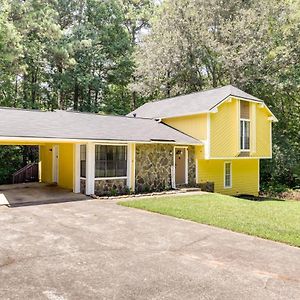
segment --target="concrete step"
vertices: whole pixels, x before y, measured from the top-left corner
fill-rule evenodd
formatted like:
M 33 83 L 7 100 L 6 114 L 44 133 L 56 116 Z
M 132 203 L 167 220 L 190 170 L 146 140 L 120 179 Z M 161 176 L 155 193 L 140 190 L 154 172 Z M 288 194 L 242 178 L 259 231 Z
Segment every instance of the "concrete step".
M 178 189 L 183 192 L 198 192 L 202 190 L 200 188 L 192 187 L 183 187 Z

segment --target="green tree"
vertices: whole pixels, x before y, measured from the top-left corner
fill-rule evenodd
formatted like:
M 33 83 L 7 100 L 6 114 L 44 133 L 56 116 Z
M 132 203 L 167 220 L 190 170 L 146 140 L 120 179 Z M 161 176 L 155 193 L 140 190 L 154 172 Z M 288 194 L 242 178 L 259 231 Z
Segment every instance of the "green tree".
M 130 38 L 131 50 L 131 54 L 133 55 L 135 50 L 141 39 L 143 35 L 147 33 L 150 29 L 150 23 L 149 21 L 155 10 L 155 5 L 153 0 L 120 0 L 121 5 L 124 16 L 123 22 L 126 28 Z M 134 70 L 137 69 L 135 63 L 133 66 L 132 75 L 130 80 L 131 98 L 131 111 L 138 107 L 138 105 L 142 100 L 142 96 L 138 97 L 138 93 L 135 89 L 135 85 L 137 80 Z M 134 63 L 134 58 L 132 55 L 131 60 Z
M 58 10 L 62 7 L 61 11 L 68 12 L 68 17 L 63 13 L 58 16 L 58 22 L 63 30 L 63 35 L 59 42 L 54 50 L 51 66 L 54 74 L 51 78 L 51 86 L 56 92 L 60 103 L 59 107 L 64 109 L 72 107 L 76 110 L 87 111 L 93 111 L 114 112 L 110 100 L 115 97 L 120 98 L 121 93 L 123 95 L 132 71 L 132 63 L 130 59 L 130 40 L 123 26 L 123 15 L 117 1 L 87 0 L 89 1 L 71 1 L 73 5 L 66 5 L 64 1 L 58 2 Z M 129 98 L 125 96 L 123 110 L 121 110 L 124 113 L 128 111 L 129 103 Z M 120 108 L 115 111 L 120 113 Z
M 119 1 L 86 0 L 66 1 L 59 0 L 46 2 L 39 0 L 18 1 L 2 0 L 5 5 L 1 11 L 1 46 L 0 60 L 4 62 L 2 78 L 6 79 L 6 85 L 0 96 L 1 103 L 29 108 L 60 109 L 73 108 L 77 110 L 92 111 L 114 112 L 114 107 L 111 103 L 111 99 L 122 99 L 122 109 L 120 104 L 115 113 L 125 113 L 129 111 L 130 94 L 127 88 L 133 69 L 133 64 L 131 56 L 132 48 L 129 35 L 124 25 L 124 16 Z M 9 68 L 9 63 L 15 65 L 15 69 Z M 4 49 L 4 45 L 10 45 L 10 49 Z M 11 39 L 13 43 L 9 43 Z
M 1 87 L 0 92 L 0 105 L 4 106 L 17 105 L 18 83 L 19 79 L 18 77 L 18 73 L 22 68 L 22 61 L 21 63 L 22 53 L 21 37 L 19 34 L 13 23 L 9 18 L 11 11 L 11 6 L 9 2 L 5 0 L 1 0 L 0 3 L 0 83 Z
M 299 168 L 300 160 L 298 148 L 300 139 L 299 104 L 300 95 L 299 88 L 299 23 L 299 1 L 277 1 L 273 0 L 253 1 L 232 0 L 226 1 L 181 0 L 175 1 L 166 0 L 162 4 L 158 13 L 151 21 L 152 32 L 145 37 L 137 52 L 136 58 L 138 67 L 136 75 L 140 79 L 138 87 L 140 93 L 151 98 L 163 98 L 197 91 L 230 83 L 265 100 L 268 105 L 279 119 L 279 123 L 274 125 L 274 158 L 271 162 L 263 161 L 263 179 L 285 183 L 291 186 L 299 185 Z

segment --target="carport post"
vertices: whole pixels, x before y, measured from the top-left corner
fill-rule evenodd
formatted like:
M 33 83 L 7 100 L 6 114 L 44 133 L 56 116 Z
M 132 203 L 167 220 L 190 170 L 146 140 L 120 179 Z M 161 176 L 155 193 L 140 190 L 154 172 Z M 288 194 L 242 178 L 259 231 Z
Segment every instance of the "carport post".
M 86 195 L 92 195 L 94 194 L 95 178 L 95 144 L 93 143 L 87 143 L 86 148 Z
M 73 188 L 73 192 L 76 193 L 80 193 L 80 144 L 74 144 L 73 155 L 73 173 L 74 177 Z

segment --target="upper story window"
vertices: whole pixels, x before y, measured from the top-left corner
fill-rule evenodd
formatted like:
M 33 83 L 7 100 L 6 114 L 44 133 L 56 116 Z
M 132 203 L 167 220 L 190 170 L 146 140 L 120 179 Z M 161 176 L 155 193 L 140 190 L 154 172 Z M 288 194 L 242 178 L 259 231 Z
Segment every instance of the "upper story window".
M 127 176 L 127 147 L 125 146 L 98 145 L 97 145 L 96 144 L 95 151 L 95 178 L 112 177 L 123 177 Z
M 250 106 L 248 101 L 240 101 L 240 148 L 242 151 L 246 151 L 250 150 Z
M 240 135 L 241 139 L 240 142 L 240 146 L 241 150 L 250 150 L 250 121 L 248 120 L 240 120 L 240 128 L 241 132 Z

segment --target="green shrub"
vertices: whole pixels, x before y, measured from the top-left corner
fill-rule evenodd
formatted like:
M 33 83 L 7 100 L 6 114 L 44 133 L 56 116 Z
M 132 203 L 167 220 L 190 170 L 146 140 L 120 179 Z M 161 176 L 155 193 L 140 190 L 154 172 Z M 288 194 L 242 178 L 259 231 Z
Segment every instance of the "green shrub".
M 270 182 L 270 183 L 266 185 L 262 185 L 261 188 L 262 192 L 267 194 L 271 196 L 277 196 L 282 193 L 287 191 L 288 190 L 288 186 L 285 185 L 280 183 L 274 182 Z

